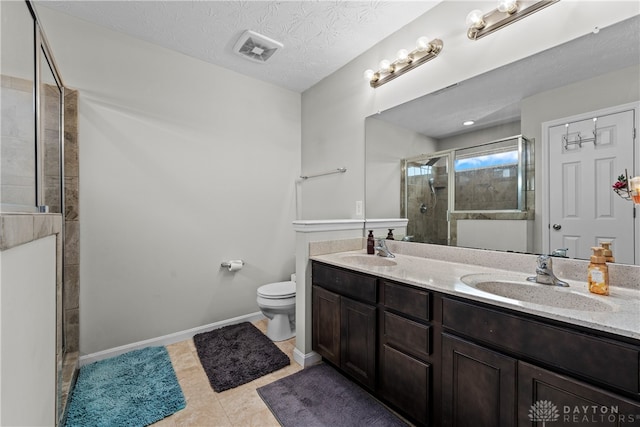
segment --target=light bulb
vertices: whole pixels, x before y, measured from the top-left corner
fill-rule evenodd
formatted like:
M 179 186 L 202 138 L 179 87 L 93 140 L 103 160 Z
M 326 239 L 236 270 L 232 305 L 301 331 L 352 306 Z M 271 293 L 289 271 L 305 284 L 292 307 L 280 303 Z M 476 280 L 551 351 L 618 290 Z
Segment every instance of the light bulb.
M 390 61 L 383 59 L 384 60 L 380 61 L 379 66 L 380 70 L 383 71 L 387 72 L 390 71 L 391 65 Z
M 498 11 L 505 13 L 504 12 L 511 14 L 514 13 L 517 9 L 517 1 L 515 0 L 500 0 L 497 7 Z
M 370 81 L 373 77 L 375 73 L 374 72 L 373 70 L 369 69 L 367 69 L 364 73 L 364 78 Z
M 483 12 L 480 10 L 473 10 L 467 15 L 466 20 L 466 25 L 470 27 L 479 28 L 477 29 L 484 27 Z
M 397 60 L 401 62 L 406 62 L 408 58 L 408 51 L 405 49 L 400 49 L 397 53 Z
M 423 37 L 418 38 L 416 42 L 417 49 L 420 51 L 430 50 L 430 45 L 429 38 L 425 36 L 421 36 Z

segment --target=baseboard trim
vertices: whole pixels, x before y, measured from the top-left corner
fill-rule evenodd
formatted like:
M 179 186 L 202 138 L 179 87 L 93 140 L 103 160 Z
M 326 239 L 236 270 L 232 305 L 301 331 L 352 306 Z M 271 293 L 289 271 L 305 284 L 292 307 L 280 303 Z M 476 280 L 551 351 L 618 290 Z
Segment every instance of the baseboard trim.
M 246 322 L 253 322 L 265 318 L 261 311 L 241 316 L 178 332 L 117 347 L 82 356 L 79 359 L 79 366 L 83 366 L 90 363 L 101 360 L 120 355 L 133 350 L 140 349 L 151 346 L 164 346 L 189 339 L 199 333 L 206 332 L 226 326 Z
M 298 364 L 304 368 L 320 363 L 322 359 L 321 355 L 313 351 L 309 353 L 303 353 L 296 347 L 293 351 L 293 358 Z

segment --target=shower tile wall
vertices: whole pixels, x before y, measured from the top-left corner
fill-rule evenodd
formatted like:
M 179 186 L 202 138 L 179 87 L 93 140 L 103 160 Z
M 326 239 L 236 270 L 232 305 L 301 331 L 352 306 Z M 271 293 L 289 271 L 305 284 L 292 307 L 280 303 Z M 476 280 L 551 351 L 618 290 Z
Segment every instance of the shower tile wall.
M 0 184 L 0 202 L 4 204 L 30 206 L 35 206 L 35 155 L 34 151 L 35 137 L 35 124 L 33 110 L 33 81 L 2 75 L 0 81 L 2 87 L 0 103 L 2 107 L 1 148 L 0 158 L 2 158 Z
M 77 352 L 79 348 L 79 231 L 80 224 L 79 205 L 79 156 L 77 118 L 78 92 L 74 90 L 65 89 L 64 134 L 64 157 L 65 213 L 65 240 L 64 273 L 65 344 L 67 352 Z
M 448 204 L 447 176 L 445 167 L 433 167 L 434 175 L 434 184 L 435 196 L 431 191 L 429 183 L 430 175 L 420 175 L 407 177 L 407 212 L 408 224 L 407 235 L 413 235 L 413 241 L 418 242 L 440 244 L 446 245 L 448 238 L 447 208 Z
M 518 208 L 518 196 L 517 185 L 518 181 L 517 170 L 517 165 L 504 167 L 486 168 L 456 172 L 455 205 L 455 210 L 472 210 L 476 211 L 489 210 L 506 210 Z

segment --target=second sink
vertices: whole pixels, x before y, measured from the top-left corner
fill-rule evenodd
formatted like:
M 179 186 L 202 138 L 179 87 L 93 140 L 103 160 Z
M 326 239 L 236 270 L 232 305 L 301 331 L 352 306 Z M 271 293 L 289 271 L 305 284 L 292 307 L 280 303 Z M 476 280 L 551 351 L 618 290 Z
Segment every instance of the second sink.
M 612 311 L 615 306 L 605 301 L 601 301 L 602 297 L 593 296 L 577 292 L 571 289 L 528 282 L 524 276 L 487 274 L 482 273 L 463 276 L 459 279 L 466 285 L 484 292 L 518 301 L 566 309 L 586 311 Z

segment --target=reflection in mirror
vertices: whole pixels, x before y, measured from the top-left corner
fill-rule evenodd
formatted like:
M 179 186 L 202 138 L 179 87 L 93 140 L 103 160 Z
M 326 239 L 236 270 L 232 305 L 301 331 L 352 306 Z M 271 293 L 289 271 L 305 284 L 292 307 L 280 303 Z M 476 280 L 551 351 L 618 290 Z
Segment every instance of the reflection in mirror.
M 516 135 L 523 135 L 533 142 L 533 165 L 526 182 L 527 188 L 537 190 L 526 204 L 534 210 L 533 218 L 526 216 L 509 220 L 519 222 L 527 237 L 525 248 L 521 246 L 509 247 L 504 238 L 509 234 L 499 221 L 473 218 L 478 222 L 465 221 L 463 226 L 455 226 L 450 222 L 432 221 L 433 230 L 424 235 L 425 242 L 474 246 L 480 248 L 545 253 L 553 251 L 549 237 L 549 224 L 542 221 L 549 216 L 550 188 L 557 188 L 562 183 L 556 181 L 546 189 L 542 184 L 549 181 L 549 166 L 544 143 L 548 138 L 542 131 L 544 124 L 601 110 L 640 102 L 640 16 L 634 17 L 545 51 L 366 118 L 365 210 L 367 218 L 401 218 L 401 178 L 406 171 L 401 170 L 402 159 L 415 160 L 416 173 L 434 153 L 474 146 L 481 142 L 493 141 Z M 640 154 L 637 149 L 632 158 L 617 156 L 613 158 L 608 188 L 627 167 L 632 175 L 640 174 Z M 637 216 L 624 226 L 633 231 L 635 254 L 628 263 L 640 264 L 640 220 Z M 438 197 L 425 196 L 418 207 L 424 202 L 428 216 L 430 203 L 441 204 L 443 190 L 434 190 Z M 475 241 L 481 230 L 491 235 L 495 247 Z M 615 199 L 616 209 L 633 209 L 633 204 L 627 202 L 621 206 Z M 462 126 L 467 120 L 475 120 L 474 126 Z M 617 198 L 612 190 L 605 197 Z M 636 123 L 638 119 L 637 107 L 633 109 Z M 457 213 L 449 211 L 449 219 L 454 218 Z
M 445 152 L 415 157 L 402 161 L 401 190 L 401 217 L 408 219 L 407 230 L 407 236 L 412 236 L 409 241 L 447 245 L 450 239 L 450 234 L 448 217 L 449 195 L 449 174 L 451 159 L 451 152 Z
M 42 199 L 41 204 L 48 207 L 49 213 L 62 213 L 62 172 L 61 168 L 62 154 L 62 88 L 55 77 L 44 48 L 41 48 L 39 57 L 40 63 L 40 112 L 41 122 L 39 142 L 42 155 L 42 165 L 39 169 L 42 176 L 38 181 L 41 185 Z
M 25 2 L 15 1 L 0 1 L 2 24 L 0 28 L 2 54 L 0 58 L 1 79 L 0 102 L 2 106 L 1 114 L 0 159 L 0 206 L 3 211 L 11 211 L 34 212 L 36 205 L 35 117 L 33 111 L 34 89 L 33 85 L 34 73 L 34 22 Z

